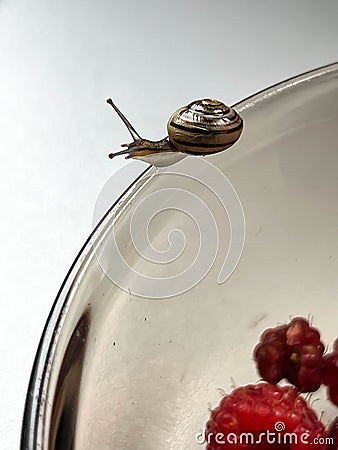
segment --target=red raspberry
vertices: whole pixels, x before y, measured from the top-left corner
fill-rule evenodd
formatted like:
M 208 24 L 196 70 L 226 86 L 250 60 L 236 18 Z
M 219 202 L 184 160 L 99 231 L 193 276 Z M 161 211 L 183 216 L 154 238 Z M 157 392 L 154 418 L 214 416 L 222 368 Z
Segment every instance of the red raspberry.
M 323 358 L 324 346 L 320 340 L 320 334 L 315 328 L 311 327 L 306 319 L 302 318 L 295 318 L 287 325 L 279 326 L 265 331 L 262 335 L 254 351 L 254 358 L 257 364 L 258 370 L 262 378 L 266 381 L 276 384 L 282 379 L 286 378 L 300 390 L 303 392 L 311 392 L 315 391 L 320 387 L 322 374 L 321 369 Z
M 338 417 L 336 417 L 332 422 L 329 427 L 328 432 L 328 437 L 333 440 L 329 442 L 328 449 L 331 450 L 337 450 L 338 448 Z
M 336 353 L 332 353 L 325 355 L 323 359 L 322 370 L 322 380 L 325 385 L 329 386 L 338 383 L 338 354 Z
M 224 397 L 217 408 L 211 412 L 211 416 L 206 426 L 206 434 L 207 450 L 221 450 L 227 448 L 231 450 L 242 450 L 254 447 L 258 450 L 270 450 L 274 449 L 293 450 L 308 450 L 311 444 L 311 450 L 327 450 L 327 444 L 317 442 L 326 442 L 326 430 L 314 412 L 294 387 L 282 387 L 267 383 L 260 383 L 255 385 L 249 385 L 237 388 L 230 394 Z
M 322 381 L 328 388 L 329 397 L 332 402 L 338 407 L 338 339 L 335 340 L 333 347 L 333 352 L 324 356 L 323 360 L 322 369 Z
M 338 353 L 338 338 L 336 338 L 333 344 L 333 351 L 334 353 Z

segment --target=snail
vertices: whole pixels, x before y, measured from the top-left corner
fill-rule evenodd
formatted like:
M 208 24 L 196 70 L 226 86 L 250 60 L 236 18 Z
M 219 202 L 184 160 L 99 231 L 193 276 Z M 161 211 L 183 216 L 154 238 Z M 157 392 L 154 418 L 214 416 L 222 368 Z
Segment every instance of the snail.
M 159 141 L 151 141 L 142 138 L 128 120 L 116 106 L 111 99 L 107 99 L 107 103 L 111 105 L 124 123 L 132 137 L 133 142 L 126 144 L 122 144 L 123 150 L 109 154 L 109 159 L 121 155 L 127 155 L 126 158 L 134 158 L 149 162 L 155 165 L 169 165 L 187 155 L 207 155 L 217 153 L 229 148 L 239 139 L 243 129 L 243 121 L 236 111 L 218 100 L 204 99 L 194 101 L 173 113 L 168 122 L 167 126 L 168 136 Z M 164 156 L 169 155 L 177 156 L 169 162 Z

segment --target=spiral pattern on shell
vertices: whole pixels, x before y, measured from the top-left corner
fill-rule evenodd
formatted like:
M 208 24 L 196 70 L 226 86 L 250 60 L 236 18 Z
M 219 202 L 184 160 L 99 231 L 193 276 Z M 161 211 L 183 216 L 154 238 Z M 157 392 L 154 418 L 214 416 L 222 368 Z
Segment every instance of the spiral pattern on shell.
M 216 153 L 225 150 L 234 144 L 239 138 L 243 129 L 243 121 L 236 111 L 217 100 L 205 99 L 192 101 L 188 106 L 178 109 L 170 118 L 167 126 L 169 138 L 171 142 L 177 150 L 186 153 L 202 155 Z

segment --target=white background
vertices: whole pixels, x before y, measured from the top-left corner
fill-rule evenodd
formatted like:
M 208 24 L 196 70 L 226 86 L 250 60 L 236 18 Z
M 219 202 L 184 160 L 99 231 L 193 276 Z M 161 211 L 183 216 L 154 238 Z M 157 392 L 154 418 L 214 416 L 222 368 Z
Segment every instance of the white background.
M 108 160 L 106 154 L 130 139 L 122 124 L 104 102 L 111 95 L 142 135 L 151 139 L 164 138 L 166 121 L 176 108 L 196 98 L 215 97 L 231 104 L 263 88 L 289 77 L 336 60 L 338 52 L 338 2 L 334 0 L 242 1 L 217 0 L 161 1 L 104 0 L 97 2 L 87 0 L 27 1 L 3 0 L 0 4 L 0 137 L 1 159 L 0 170 L 2 215 L 1 219 L 0 350 L 1 363 L 0 378 L 0 449 L 9 450 L 18 448 L 25 396 L 32 364 L 43 327 L 58 289 L 69 267 L 91 230 L 92 213 L 97 196 L 104 183 L 125 163 L 124 159 Z M 117 182 L 112 202 L 131 180 Z M 140 171 L 146 166 L 139 163 Z

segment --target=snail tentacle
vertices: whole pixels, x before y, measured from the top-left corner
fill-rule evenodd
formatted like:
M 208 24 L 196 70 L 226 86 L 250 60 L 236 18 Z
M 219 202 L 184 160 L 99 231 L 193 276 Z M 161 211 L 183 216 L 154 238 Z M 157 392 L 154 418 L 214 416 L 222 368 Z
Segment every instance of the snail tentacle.
M 126 126 L 134 141 L 139 140 L 137 139 L 142 139 L 141 137 L 129 121 L 114 103 L 111 98 L 109 98 L 105 101 L 109 104 L 110 104 L 119 116 Z

